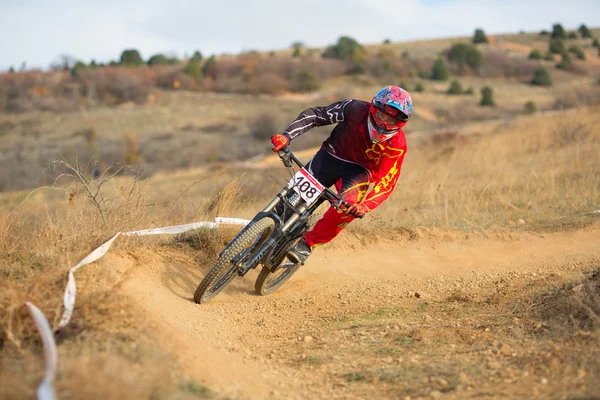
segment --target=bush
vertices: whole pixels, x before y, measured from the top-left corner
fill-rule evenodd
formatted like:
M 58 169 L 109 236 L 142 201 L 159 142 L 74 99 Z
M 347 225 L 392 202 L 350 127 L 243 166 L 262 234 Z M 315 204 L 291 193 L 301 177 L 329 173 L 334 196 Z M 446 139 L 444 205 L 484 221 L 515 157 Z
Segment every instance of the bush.
M 561 24 L 554 24 L 553 27 L 553 29 L 551 37 L 554 39 L 556 38 L 561 39 L 565 39 L 566 37 L 566 33 L 564 29 Z
M 83 62 L 79 61 L 72 67 L 71 74 L 73 76 L 78 76 L 78 75 L 81 71 L 86 69 L 87 67 Z
M 537 49 L 535 49 L 531 51 L 528 58 L 534 60 L 540 60 L 542 59 L 542 55 L 540 51 Z
M 458 95 L 463 94 L 463 89 L 461 83 L 456 79 L 454 79 L 451 83 L 451 84 L 447 92 L 449 94 L 454 95 Z
M 468 66 L 475 70 L 479 68 L 483 62 L 484 58 L 483 55 L 474 45 L 465 43 L 457 43 L 452 46 L 447 56 L 449 61 L 459 66 L 459 70 L 462 72 L 465 66 Z
M 481 90 L 482 100 L 481 98 L 480 106 L 488 106 L 492 107 L 496 105 L 493 99 L 493 92 L 492 88 L 488 87 L 483 87 Z
M 449 72 L 448 68 L 442 59 L 440 58 L 435 61 L 432 67 L 431 72 L 431 79 L 435 80 L 446 81 L 449 77 Z
M 471 85 L 464 93 L 466 95 L 474 95 L 475 93 L 474 89 Z
M 547 70 L 543 67 L 539 67 L 535 72 L 532 78 L 531 83 L 531 84 L 535 85 L 544 86 L 552 86 L 552 82 L 551 77 Z
M 383 42 L 384 46 L 386 44 L 390 44 L 391 42 L 392 41 L 388 38 L 386 38 Z
M 296 92 L 311 92 L 317 90 L 320 86 L 320 82 L 316 75 L 309 71 L 305 69 L 298 69 L 294 74 L 292 79 L 291 86 L 292 90 Z
M 585 54 L 581 48 L 581 47 L 574 45 L 570 47 L 568 51 L 573 54 L 579 59 L 581 60 L 585 60 Z
M 599 43 L 598 39 L 594 38 L 594 40 L 592 44 L 593 48 L 594 47 L 600 48 L 600 41 Z
M 250 135 L 254 138 L 260 141 L 264 141 L 271 138 L 275 134 L 279 133 L 278 125 L 276 120 L 271 114 L 263 113 L 251 121 L 248 125 Z
M 161 54 L 156 54 L 152 56 L 148 60 L 147 64 L 150 66 L 157 65 L 167 65 L 169 64 L 169 60 L 165 55 Z
M 562 56 L 561 60 L 556 66 L 556 68 L 564 70 L 568 70 L 571 68 L 572 64 L 571 59 L 568 53 L 563 53 Z
M 559 38 L 551 38 L 549 42 L 549 49 L 550 53 L 555 54 L 562 54 L 566 51 L 565 46 L 563 40 Z
M 184 66 L 183 70 L 183 74 L 184 73 L 192 78 L 197 81 L 200 81 L 202 78 L 202 72 L 200 67 L 198 63 L 191 61 L 190 61 Z
M 547 30 L 544 30 L 540 31 L 539 35 L 541 36 L 545 36 L 549 35 L 549 32 Z
M 478 29 L 475 30 L 474 35 L 472 42 L 475 44 L 484 43 L 488 43 L 488 40 L 483 30 L 478 28 Z
M 574 32 L 569 32 L 567 38 L 571 40 L 576 39 L 578 38 L 577 34 Z
M 418 92 L 424 92 L 425 90 L 424 84 L 423 83 L 419 81 L 416 85 L 415 87 L 415 91 Z
M 398 86 L 409 92 L 413 90 L 412 89 L 409 83 L 404 81 L 401 81 Z
M 582 24 L 578 29 L 583 39 L 584 38 L 591 38 L 592 36 L 591 32 L 585 24 Z
M 361 45 L 354 39 L 347 36 L 343 36 L 338 39 L 337 44 L 328 46 L 322 55 L 322 57 L 327 58 L 335 58 L 343 60 L 350 60 L 354 58 L 356 53 L 363 50 Z
M 137 67 L 141 66 L 145 64 L 139 52 L 135 49 L 127 49 L 122 52 L 120 59 L 120 64 L 127 66 Z
M 202 72 L 203 76 L 209 77 L 212 79 L 216 79 L 216 57 L 212 54 L 206 61 L 202 69 Z
M 191 58 L 190 57 L 190 61 L 197 63 L 199 63 L 203 60 L 203 56 L 200 51 L 196 50 L 193 54 Z
M 530 115 L 535 113 L 537 110 L 537 108 L 534 102 L 532 101 L 528 101 L 524 106 L 524 112 L 526 115 Z
M 545 54 L 544 59 L 544 60 L 551 61 L 555 60 L 554 59 L 554 58 L 553 54 L 549 51 Z

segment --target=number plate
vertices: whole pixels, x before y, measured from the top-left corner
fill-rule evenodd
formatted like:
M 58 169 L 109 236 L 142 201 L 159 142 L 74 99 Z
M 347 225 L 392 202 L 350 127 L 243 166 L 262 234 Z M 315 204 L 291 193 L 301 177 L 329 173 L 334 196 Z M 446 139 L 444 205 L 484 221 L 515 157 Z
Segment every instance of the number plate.
M 317 200 L 319 196 L 325 189 L 306 169 L 302 168 L 294 175 L 292 184 L 294 191 L 300 195 L 303 200 L 310 204 Z

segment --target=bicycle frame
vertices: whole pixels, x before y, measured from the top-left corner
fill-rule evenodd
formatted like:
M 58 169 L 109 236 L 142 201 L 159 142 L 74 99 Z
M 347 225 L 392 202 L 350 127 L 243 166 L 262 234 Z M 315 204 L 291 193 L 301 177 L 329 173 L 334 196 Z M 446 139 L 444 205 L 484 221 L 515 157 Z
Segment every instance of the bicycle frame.
M 241 276 L 261 264 L 273 272 L 277 269 L 281 261 L 273 265 L 272 258 L 278 244 L 286 240 L 292 242 L 302 236 L 309 228 L 307 219 L 324 201 L 328 201 L 335 208 L 342 211 L 342 206 L 346 209 L 351 206 L 329 188 L 324 188 L 318 199 L 310 204 L 305 202 L 294 192 L 288 197 L 294 185 L 293 180 L 287 183 L 278 194 L 267 204 L 265 208 L 254 217 L 253 222 L 268 216 L 275 221 L 275 227 L 268 238 L 261 238 L 260 246 L 251 256 L 248 260 L 244 260 L 237 273 Z M 293 153 L 284 147 L 278 154 L 284 164 L 288 168 L 292 168 L 292 162 L 300 168 L 304 168 L 304 164 L 297 159 Z M 284 210 L 289 210 L 293 213 L 286 219 L 275 212 L 275 207 L 284 201 Z M 234 265 L 238 264 L 247 254 L 239 254 L 233 261 Z M 298 203 L 294 204 L 290 199 Z M 284 212 L 284 216 L 288 213 Z

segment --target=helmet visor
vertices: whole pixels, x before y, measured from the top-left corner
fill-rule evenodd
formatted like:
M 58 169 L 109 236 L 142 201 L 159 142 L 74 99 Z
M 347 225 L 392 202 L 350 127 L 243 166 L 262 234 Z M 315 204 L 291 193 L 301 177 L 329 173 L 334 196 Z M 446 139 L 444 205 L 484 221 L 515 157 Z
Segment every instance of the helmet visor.
M 376 108 L 373 116 L 376 124 L 381 127 L 388 131 L 397 130 L 401 128 L 405 123 L 407 119 L 402 119 L 394 116 L 377 108 Z M 396 110 L 400 114 L 405 115 L 397 110 Z

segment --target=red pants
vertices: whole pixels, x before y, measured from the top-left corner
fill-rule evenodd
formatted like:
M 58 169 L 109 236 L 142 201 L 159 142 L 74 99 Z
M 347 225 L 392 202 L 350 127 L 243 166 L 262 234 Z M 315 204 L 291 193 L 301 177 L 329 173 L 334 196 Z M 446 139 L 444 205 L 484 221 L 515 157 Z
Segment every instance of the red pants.
M 352 204 L 361 201 L 368 189 L 370 181 L 368 171 L 359 165 L 340 160 L 332 156 L 321 148 L 306 167 L 324 186 L 328 187 L 335 184 L 337 192 L 341 194 L 344 200 Z M 311 249 L 316 246 L 324 244 L 330 241 L 338 235 L 354 218 L 342 212 L 338 211 L 331 206 L 310 232 L 306 233 L 304 238 Z

